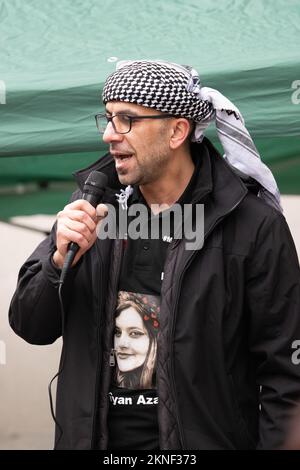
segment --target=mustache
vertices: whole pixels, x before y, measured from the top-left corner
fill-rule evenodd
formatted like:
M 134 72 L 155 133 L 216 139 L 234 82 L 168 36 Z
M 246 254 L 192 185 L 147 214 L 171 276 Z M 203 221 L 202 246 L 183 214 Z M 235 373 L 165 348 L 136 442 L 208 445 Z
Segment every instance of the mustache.
M 116 145 L 110 145 L 110 147 L 109 148 L 111 153 L 115 153 L 122 154 L 122 153 L 127 154 L 125 153 L 129 154 L 133 153 L 132 149 L 124 148 L 122 148 Z

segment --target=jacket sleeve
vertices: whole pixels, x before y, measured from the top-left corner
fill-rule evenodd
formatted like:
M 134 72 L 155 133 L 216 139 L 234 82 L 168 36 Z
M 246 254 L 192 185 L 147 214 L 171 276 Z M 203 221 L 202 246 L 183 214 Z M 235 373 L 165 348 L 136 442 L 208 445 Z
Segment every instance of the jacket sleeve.
M 294 340 L 300 340 L 300 278 L 298 258 L 290 232 L 284 217 L 275 211 L 270 218 L 263 223 L 259 231 L 250 264 L 246 288 L 247 303 L 250 316 L 250 326 L 249 345 L 256 369 L 257 384 L 260 388 L 260 404 L 259 449 L 273 449 L 281 447 L 285 439 L 291 413 L 300 400 L 300 366 L 292 362 Z
M 55 223 L 49 236 L 43 240 L 21 268 L 19 273 L 17 287 L 11 302 L 9 312 L 9 321 L 11 326 L 15 333 L 31 344 L 43 345 L 52 343 L 62 334 L 61 309 L 58 296 L 58 292 L 60 273 L 60 269 L 56 268 L 52 260 L 52 256 L 56 249 L 56 223 Z M 70 293 L 75 276 L 81 263 L 80 259 L 75 267 L 70 269 L 62 290 L 63 299 L 70 299 Z M 80 191 L 76 191 L 71 198 L 72 202 L 80 197 Z M 64 307 L 67 308 L 66 301 L 64 300 Z

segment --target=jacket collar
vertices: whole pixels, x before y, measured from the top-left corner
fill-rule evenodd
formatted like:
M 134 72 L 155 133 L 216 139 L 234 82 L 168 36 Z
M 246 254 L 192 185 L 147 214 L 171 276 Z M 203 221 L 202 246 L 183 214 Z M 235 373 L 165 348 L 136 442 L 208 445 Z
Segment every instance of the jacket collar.
M 246 184 L 230 165 L 224 159 L 219 153 L 208 139 L 204 139 L 202 147 L 202 157 L 203 167 L 202 174 L 199 175 L 198 186 L 197 202 L 202 202 L 206 204 L 205 208 L 206 212 L 209 206 L 216 216 L 220 217 L 232 211 L 244 198 L 248 191 Z M 200 185 L 204 187 L 203 179 L 206 179 L 206 194 L 201 194 L 201 189 Z
M 201 185 L 201 178 L 205 178 L 206 171 L 206 192 L 201 194 L 201 187 L 198 186 L 198 192 L 196 196 L 198 203 L 204 203 L 204 239 L 206 240 L 209 235 L 216 226 L 227 216 L 238 207 L 248 193 L 248 189 L 242 180 L 221 156 L 208 139 L 204 139 L 202 149 L 202 161 L 204 167 L 202 177 L 199 173 L 199 182 Z

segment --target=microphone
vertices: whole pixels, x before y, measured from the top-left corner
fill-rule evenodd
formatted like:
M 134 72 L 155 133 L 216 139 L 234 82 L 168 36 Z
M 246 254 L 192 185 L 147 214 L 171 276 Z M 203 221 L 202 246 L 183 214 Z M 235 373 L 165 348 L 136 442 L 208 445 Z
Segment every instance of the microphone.
M 82 199 L 87 200 L 94 208 L 100 203 L 107 185 L 108 180 L 107 176 L 103 173 L 96 171 L 92 171 L 85 182 L 83 189 Z M 67 273 L 72 264 L 75 257 L 80 248 L 78 244 L 72 241 L 69 245 L 67 254 L 66 255 L 60 277 L 59 283 L 63 284 Z

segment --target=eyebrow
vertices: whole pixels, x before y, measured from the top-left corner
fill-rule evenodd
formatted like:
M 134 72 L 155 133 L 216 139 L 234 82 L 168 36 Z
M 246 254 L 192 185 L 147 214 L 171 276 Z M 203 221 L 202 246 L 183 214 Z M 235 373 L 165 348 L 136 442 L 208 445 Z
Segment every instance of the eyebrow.
M 139 114 L 135 112 L 130 109 L 123 109 L 120 111 L 116 112 L 116 114 L 126 114 L 132 116 L 139 116 Z M 107 114 L 112 114 L 112 112 L 107 109 L 106 107 L 105 110 Z

